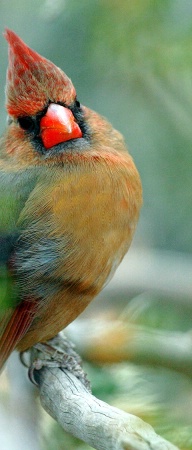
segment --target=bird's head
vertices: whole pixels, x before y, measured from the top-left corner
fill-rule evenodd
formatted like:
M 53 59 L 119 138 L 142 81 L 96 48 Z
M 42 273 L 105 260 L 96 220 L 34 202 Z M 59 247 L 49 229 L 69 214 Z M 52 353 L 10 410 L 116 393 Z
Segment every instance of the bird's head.
M 83 109 L 76 97 L 76 91 L 71 81 L 62 70 L 30 48 L 12 31 L 7 29 L 5 35 L 9 45 L 9 63 L 7 72 L 6 95 L 6 106 L 8 114 L 8 122 L 12 131 L 7 136 L 7 151 L 13 154 L 20 152 L 20 156 L 24 156 L 22 150 L 24 146 L 23 142 L 27 142 L 28 160 L 30 162 L 32 150 L 38 155 L 45 155 L 49 154 L 56 149 L 58 153 L 65 149 L 86 145 L 89 139 L 88 127 L 84 118 L 84 114 Z
M 107 120 L 95 112 L 86 107 L 81 105 L 77 99 L 76 92 L 72 82 L 62 70 L 30 48 L 11 30 L 6 29 L 5 36 L 9 45 L 9 61 L 7 73 L 6 94 L 6 107 L 8 114 L 8 126 L 0 144 L 0 152 L 2 157 L 9 160 L 9 164 L 15 170 L 16 166 L 20 168 L 42 165 L 56 164 L 62 165 L 68 161 L 73 163 L 81 161 L 102 158 L 102 154 L 106 152 L 111 155 L 117 151 L 126 152 L 125 144 L 121 134 L 116 131 Z

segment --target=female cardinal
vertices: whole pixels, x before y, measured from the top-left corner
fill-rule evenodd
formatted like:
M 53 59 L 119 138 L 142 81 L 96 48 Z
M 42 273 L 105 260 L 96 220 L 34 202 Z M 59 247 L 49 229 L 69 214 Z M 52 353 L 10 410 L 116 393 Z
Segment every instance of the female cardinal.
M 131 157 L 127 151 L 122 136 L 101 116 L 79 103 L 73 84 L 63 71 L 31 49 L 12 31 L 6 29 L 5 36 L 9 45 L 9 63 L 6 88 L 6 106 L 8 114 L 7 128 L 0 142 L 0 262 L 2 274 L 8 278 L 7 298 L 1 291 L 0 312 L 0 368 L 14 348 L 23 351 L 37 343 L 48 341 L 78 316 L 103 287 L 112 275 L 129 248 L 137 222 L 142 200 L 142 189 L 139 175 Z

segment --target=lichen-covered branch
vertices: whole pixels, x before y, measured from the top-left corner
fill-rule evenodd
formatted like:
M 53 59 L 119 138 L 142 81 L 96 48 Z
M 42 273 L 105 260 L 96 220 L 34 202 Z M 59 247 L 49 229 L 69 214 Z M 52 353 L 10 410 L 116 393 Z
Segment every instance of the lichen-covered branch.
M 45 410 L 68 432 L 84 441 L 94 448 L 100 450 L 177 450 L 175 446 L 156 434 L 152 427 L 134 415 L 126 413 L 94 397 L 78 379 L 69 371 L 58 368 L 49 368 L 45 367 L 38 372 L 38 380 L 41 403 Z

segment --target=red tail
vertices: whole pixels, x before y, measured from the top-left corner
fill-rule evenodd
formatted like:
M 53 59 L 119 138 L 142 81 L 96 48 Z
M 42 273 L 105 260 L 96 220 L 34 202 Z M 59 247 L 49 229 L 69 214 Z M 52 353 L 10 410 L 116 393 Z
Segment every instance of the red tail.
M 23 336 L 25 335 L 31 324 L 37 307 L 36 302 L 28 301 L 22 301 L 17 307 L 14 311 L 6 326 L 0 339 L 0 369 L 2 368 L 5 362 L 10 354 L 15 348 Z

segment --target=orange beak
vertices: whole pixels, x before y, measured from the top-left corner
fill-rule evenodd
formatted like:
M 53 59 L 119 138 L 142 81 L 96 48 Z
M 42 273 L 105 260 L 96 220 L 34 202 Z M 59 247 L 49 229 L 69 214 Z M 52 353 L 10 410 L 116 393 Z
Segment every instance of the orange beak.
M 58 104 L 51 103 L 48 108 L 46 113 L 40 121 L 40 134 L 45 148 L 48 149 L 60 143 L 73 139 L 82 138 L 82 132 L 74 117 L 72 112 L 67 108 Z

